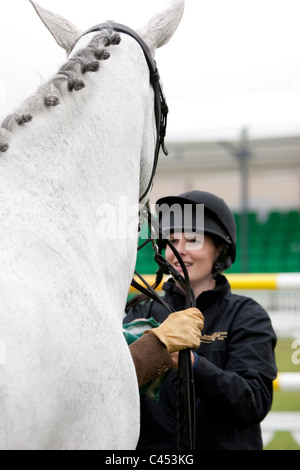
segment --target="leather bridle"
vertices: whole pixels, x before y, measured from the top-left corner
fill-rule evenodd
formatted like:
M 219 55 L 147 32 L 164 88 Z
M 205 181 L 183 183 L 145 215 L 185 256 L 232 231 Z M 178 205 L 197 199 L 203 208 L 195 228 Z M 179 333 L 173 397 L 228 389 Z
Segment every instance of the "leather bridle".
M 87 34 L 108 29 L 121 33 L 125 33 L 135 39 L 143 50 L 150 72 L 150 82 L 154 90 L 154 103 L 157 137 L 152 171 L 150 180 L 144 192 L 140 197 L 139 202 L 143 201 L 151 190 L 158 162 L 159 155 L 161 147 L 166 156 L 168 153 L 164 141 L 166 134 L 168 107 L 160 83 L 160 77 L 155 60 L 154 60 L 148 47 L 141 37 L 134 31 L 126 26 L 113 22 L 107 22 L 92 27 L 83 33 L 81 37 Z M 186 349 L 179 353 L 178 376 L 178 391 L 177 404 L 178 450 L 186 449 L 193 450 L 195 447 L 195 401 L 193 377 L 193 373 L 191 365 L 190 350 Z M 170 265 L 160 253 L 157 245 L 154 241 L 153 233 L 143 246 L 151 240 L 154 248 L 155 254 L 154 258 L 159 266 L 155 286 L 149 286 L 142 277 L 136 273 L 138 276 L 147 287 L 146 288 L 133 279 L 131 285 L 152 299 L 164 305 L 169 312 L 173 311 L 172 307 L 165 303 L 155 290 L 163 274 L 171 274 L 175 280 L 180 282 L 186 291 L 186 300 L 185 309 L 195 305 L 195 298 L 191 287 L 187 270 L 185 265 L 177 250 L 169 240 L 164 239 L 177 258 L 181 266 L 183 273 L 183 277 Z M 144 208 L 144 217 L 148 219 L 150 230 L 155 232 L 157 238 L 164 238 L 160 227 L 151 216 L 147 203 Z
M 167 103 L 160 84 L 160 77 L 155 60 L 154 60 L 150 51 L 147 45 L 139 35 L 135 31 L 124 25 L 110 21 L 105 23 L 94 26 L 83 33 L 81 37 L 87 34 L 100 31 L 111 28 L 114 31 L 127 34 L 136 40 L 142 49 L 150 71 L 150 82 L 154 90 L 154 104 L 156 125 L 157 137 L 153 165 L 150 180 L 145 190 L 139 199 L 139 203 L 143 201 L 151 190 L 159 158 L 160 148 L 162 148 L 163 152 L 168 156 L 168 152 L 165 146 L 164 140 L 166 135 L 168 108 Z

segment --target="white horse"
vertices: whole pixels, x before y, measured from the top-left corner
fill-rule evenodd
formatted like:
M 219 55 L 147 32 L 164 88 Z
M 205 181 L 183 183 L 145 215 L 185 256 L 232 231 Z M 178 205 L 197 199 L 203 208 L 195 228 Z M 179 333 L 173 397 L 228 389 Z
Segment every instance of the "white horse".
M 0 340 L 6 349 L 6 363 L 0 366 L 0 449 L 135 449 L 139 433 L 139 395 L 134 367 L 122 331 L 122 318 L 127 295 L 135 265 L 138 230 L 135 239 L 100 239 L 97 233 L 97 212 L 103 202 L 116 208 L 120 198 L 126 196 L 128 205 L 136 203 L 148 184 L 152 168 L 156 136 L 153 89 L 149 82 L 149 71 L 142 49 L 134 39 L 125 34 L 117 35 L 110 29 L 85 35 L 66 20 L 53 13 L 33 4 L 39 16 L 68 55 L 68 60 L 51 80 L 43 86 L 2 124 L 0 139 Z M 155 49 L 165 44 L 176 30 L 183 12 L 184 0 L 174 0 L 165 10 L 153 17 L 139 33 L 154 54 Z

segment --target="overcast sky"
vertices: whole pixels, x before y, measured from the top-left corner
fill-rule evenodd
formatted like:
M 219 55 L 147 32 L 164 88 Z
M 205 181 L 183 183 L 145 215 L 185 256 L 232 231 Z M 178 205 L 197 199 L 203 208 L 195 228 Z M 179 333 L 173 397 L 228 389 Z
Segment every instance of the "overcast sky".
M 167 46 L 158 51 L 156 57 L 170 109 L 168 138 L 193 138 L 204 139 L 216 137 L 232 138 L 237 135 L 242 127 L 248 127 L 252 136 L 281 134 L 299 135 L 300 123 L 300 0 L 186 0 L 184 17 L 175 35 Z M 0 121 L 13 110 L 45 80 L 53 74 L 65 59 L 65 55 L 40 20 L 28 0 L 2 0 L 0 22 Z M 145 23 L 150 16 L 167 4 L 169 0 L 93 0 L 39 0 L 40 5 L 58 13 L 80 28 L 86 28 L 109 19 L 137 28 Z

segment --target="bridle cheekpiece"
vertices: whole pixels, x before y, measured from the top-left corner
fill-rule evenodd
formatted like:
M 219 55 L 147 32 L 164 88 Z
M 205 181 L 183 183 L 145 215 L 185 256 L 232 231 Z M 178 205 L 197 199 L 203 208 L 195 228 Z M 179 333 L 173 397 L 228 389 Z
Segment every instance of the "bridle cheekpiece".
M 139 202 L 143 201 L 151 190 L 159 158 L 160 149 L 161 147 L 165 155 L 168 155 L 164 140 L 165 140 L 167 124 L 167 116 L 169 111 L 167 103 L 160 84 L 160 76 L 157 67 L 156 62 L 153 58 L 151 53 L 147 45 L 144 41 L 135 31 L 124 25 L 110 21 L 92 27 L 83 33 L 81 37 L 87 34 L 104 30 L 110 28 L 114 31 L 127 34 L 136 40 L 142 49 L 150 71 L 150 82 L 154 90 L 154 104 L 156 125 L 157 137 L 152 171 L 150 179 L 146 189 L 140 197 Z

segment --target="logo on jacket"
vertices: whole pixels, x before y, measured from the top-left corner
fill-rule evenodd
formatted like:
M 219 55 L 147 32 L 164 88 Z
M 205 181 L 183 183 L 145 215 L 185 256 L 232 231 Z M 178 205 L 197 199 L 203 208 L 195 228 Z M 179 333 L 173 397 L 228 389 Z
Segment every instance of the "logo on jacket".
M 217 340 L 221 341 L 227 338 L 228 334 L 228 332 L 216 332 L 211 335 L 202 335 L 201 338 L 201 342 L 206 343 L 211 343 Z

